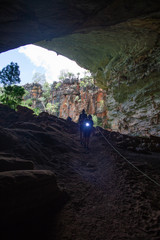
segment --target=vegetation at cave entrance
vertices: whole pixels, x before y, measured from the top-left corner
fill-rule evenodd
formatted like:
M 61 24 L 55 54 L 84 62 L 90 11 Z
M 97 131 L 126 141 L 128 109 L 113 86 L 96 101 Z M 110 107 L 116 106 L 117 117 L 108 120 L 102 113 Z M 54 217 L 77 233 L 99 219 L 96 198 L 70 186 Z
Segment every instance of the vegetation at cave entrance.
M 59 103 L 52 103 L 52 91 L 51 84 L 50 84 L 46 81 L 45 74 L 43 74 L 38 72 L 34 73 L 34 74 L 32 79 L 34 84 L 38 90 L 39 87 L 40 93 L 36 92 L 38 93 L 37 97 L 33 97 L 30 91 L 25 90 L 24 100 L 23 101 L 21 105 L 29 108 L 33 110 L 36 115 L 39 115 L 42 111 L 47 112 L 50 114 L 52 114 L 57 115 L 59 107 Z
M 10 64 L 3 68 L 0 72 L 0 83 L 1 83 L 3 87 L 1 88 L 0 97 L 0 101 L 1 103 L 9 106 L 10 108 L 15 109 L 16 109 L 18 105 L 22 102 L 23 96 L 25 94 L 25 90 L 23 87 L 15 85 L 16 83 L 20 83 L 20 73 L 18 64 L 16 63 L 11 62 Z
M 85 73 L 83 79 L 80 79 L 80 87 L 84 88 L 89 87 L 95 86 L 94 85 L 94 81 L 93 77 L 89 71 L 85 71 Z
M 59 79 L 60 80 L 62 81 L 68 78 L 69 79 L 75 78 L 77 77 L 73 74 L 75 73 L 70 72 L 66 69 L 62 69 L 60 72 Z

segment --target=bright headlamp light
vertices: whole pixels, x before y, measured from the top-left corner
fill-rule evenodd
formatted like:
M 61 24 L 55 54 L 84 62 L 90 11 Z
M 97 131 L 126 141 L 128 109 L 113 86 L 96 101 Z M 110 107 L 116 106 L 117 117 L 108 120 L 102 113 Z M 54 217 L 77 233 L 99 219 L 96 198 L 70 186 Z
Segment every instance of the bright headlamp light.
M 86 123 L 85 126 L 88 127 L 91 125 L 88 123 Z

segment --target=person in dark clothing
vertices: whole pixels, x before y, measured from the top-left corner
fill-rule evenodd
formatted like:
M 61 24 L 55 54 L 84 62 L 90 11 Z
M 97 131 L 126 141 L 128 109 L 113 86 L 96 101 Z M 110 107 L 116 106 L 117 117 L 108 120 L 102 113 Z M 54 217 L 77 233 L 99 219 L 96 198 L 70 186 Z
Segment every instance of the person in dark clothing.
M 67 122 L 71 122 L 72 120 L 72 119 L 69 115 L 67 118 Z
M 93 130 L 93 122 L 91 114 L 90 116 L 89 114 L 88 118 L 85 119 L 83 123 L 83 131 L 84 141 L 84 145 L 88 150 L 89 148 L 90 137 Z
M 83 137 L 84 139 L 83 132 L 83 123 L 86 118 L 87 118 L 87 114 L 86 114 L 84 109 L 83 108 L 82 112 L 79 117 L 78 121 L 80 132 L 80 141 L 82 145 L 83 143 Z

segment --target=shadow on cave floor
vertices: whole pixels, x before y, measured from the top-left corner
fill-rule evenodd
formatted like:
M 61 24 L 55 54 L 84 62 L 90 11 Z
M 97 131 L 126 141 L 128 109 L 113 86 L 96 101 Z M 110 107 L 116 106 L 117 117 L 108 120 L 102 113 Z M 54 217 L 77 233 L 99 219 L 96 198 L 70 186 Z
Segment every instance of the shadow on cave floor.
M 102 136 L 97 133 L 92 137 L 89 154 L 79 143 L 79 139 L 76 134 L 72 135 L 76 146 L 78 146 L 78 151 L 72 154 L 72 160 L 68 163 L 66 163 L 65 167 L 61 166 L 59 170 L 53 170 L 56 175 L 59 186 L 63 188 L 71 198 L 61 211 L 57 219 L 56 226 L 49 239 L 64 240 L 69 240 L 73 239 L 80 240 L 84 239 L 87 240 L 93 239 L 98 240 L 121 240 L 128 239 L 138 240 L 143 239 L 148 240 L 160 238 L 160 189 L 125 162 L 122 158 L 117 155 L 105 141 Z M 131 160 L 140 169 L 160 183 L 160 170 L 156 168 L 159 166 L 160 153 L 154 153 L 149 155 L 142 153 L 136 153 L 120 149 L 118 150 Z M 150 164 L 154 159 L 154 165 Z

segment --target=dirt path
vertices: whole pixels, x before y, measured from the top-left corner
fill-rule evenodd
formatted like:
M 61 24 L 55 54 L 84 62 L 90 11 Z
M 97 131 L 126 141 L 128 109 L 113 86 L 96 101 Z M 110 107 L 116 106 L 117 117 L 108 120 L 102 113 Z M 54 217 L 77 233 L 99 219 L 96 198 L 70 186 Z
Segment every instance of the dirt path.
M 71 161 L 67 162 L 65 167 L 62 166 L 56 173 L 59 185 L 65 189 L 69 196 L 69 200 L 62 210 L 57 220 L 56 230 L 52 233 L 50 239 L 63 240 L 137 240 L 152 240 L 160 239 L 160 192 L 155 185 L 150 182 L 129 166 L 118 156 L 113 151 L 106 143 L 101 136 L 93 136 L 90 150 L 88 154 L 80 144 L 75 134 L 74 136 L 75 144 L 79 147 L 79 152 L 73 154 Z

